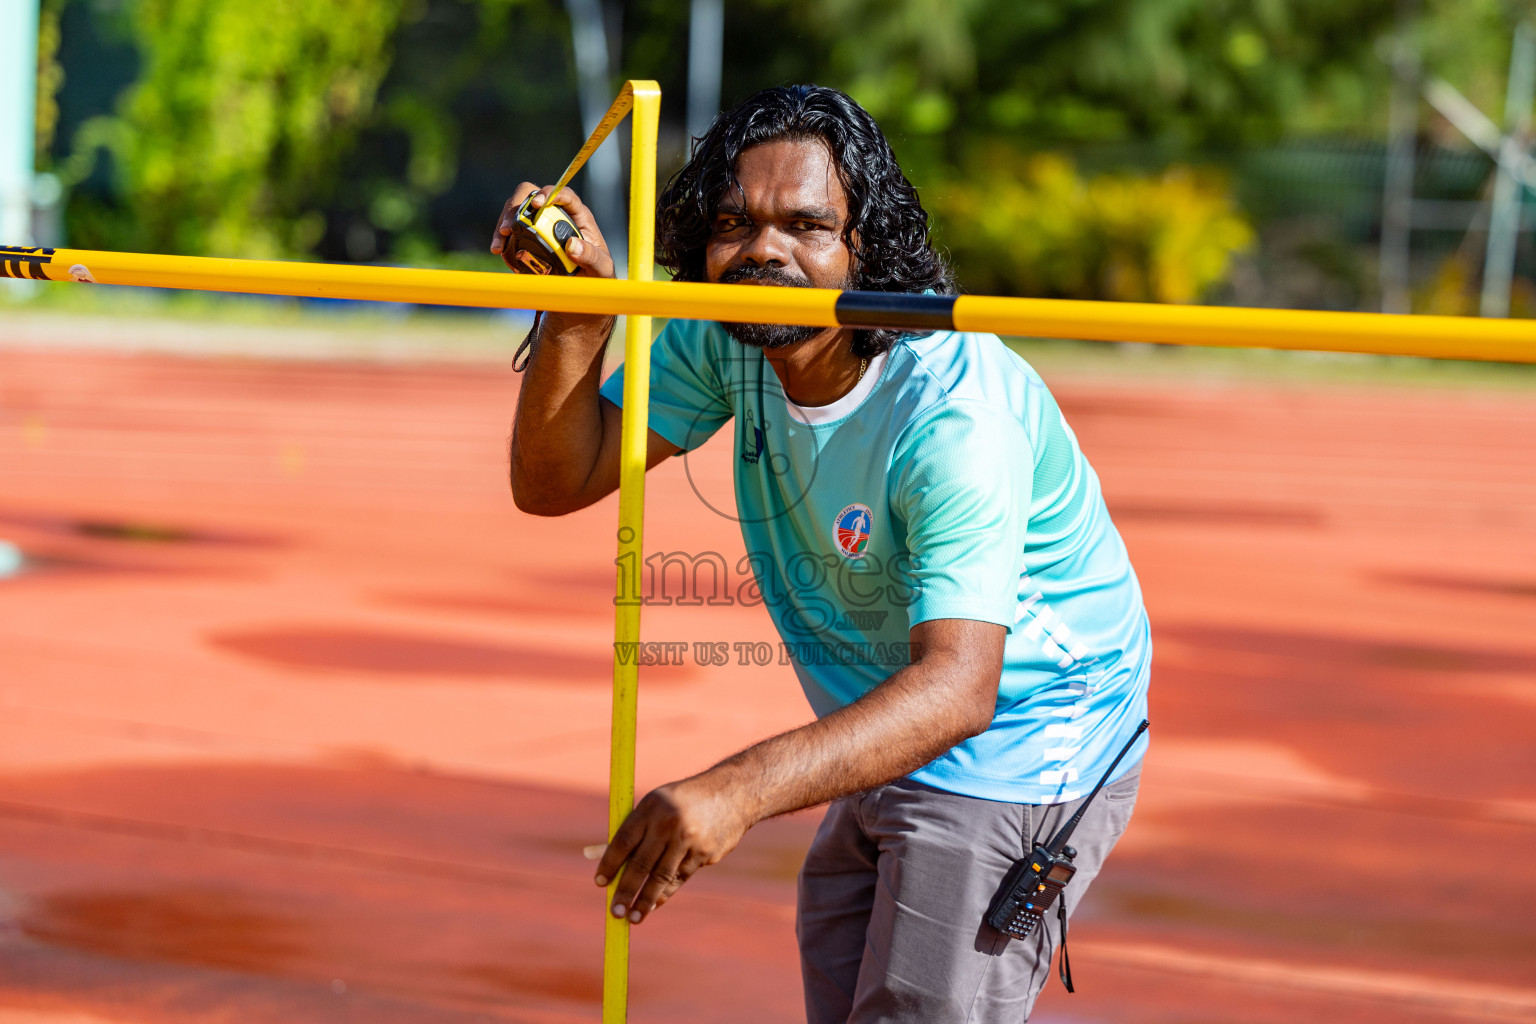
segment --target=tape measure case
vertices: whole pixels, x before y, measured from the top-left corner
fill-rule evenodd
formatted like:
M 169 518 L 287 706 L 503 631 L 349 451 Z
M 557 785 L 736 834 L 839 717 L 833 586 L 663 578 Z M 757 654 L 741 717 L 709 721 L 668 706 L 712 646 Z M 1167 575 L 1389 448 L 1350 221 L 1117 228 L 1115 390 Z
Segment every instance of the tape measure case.
M 558 206 L 548 203 L 537 209 L 531 208 L 532 194 L 518 209 L 515 215 L 511 242 L 515 252 L 509 263 L 515 272 L 545 275 L 571 276 L 579 269 L 565 251 L 565 245 L 571 237 L 582 238 L 581 234 L 567 214 Z

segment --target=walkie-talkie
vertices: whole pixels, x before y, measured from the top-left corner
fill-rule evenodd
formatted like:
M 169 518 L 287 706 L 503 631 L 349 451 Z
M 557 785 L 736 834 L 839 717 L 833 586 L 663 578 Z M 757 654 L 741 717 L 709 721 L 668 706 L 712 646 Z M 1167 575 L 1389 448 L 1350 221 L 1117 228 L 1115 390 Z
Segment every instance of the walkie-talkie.
M 1035 843 L 1029 856 L 1015 862 L 1006 875 L 987 913 L 986 920 L 995 929 L 1013 938 L 1024 939 L 1031 934 L 1056 902 L 1065 886 L 1075 874 L 1075 850 L 1066 844 L 1092 800 L 1108 781 L 1117 766 L 1150 723 L 1143 720 L 1090 793 L 1073 815 L 1046 844 Z M 1065 932 L 1065 906 L 1063 901 L 1059 907 Z M 1064 954 L 1064 982 L 1067 977 Z

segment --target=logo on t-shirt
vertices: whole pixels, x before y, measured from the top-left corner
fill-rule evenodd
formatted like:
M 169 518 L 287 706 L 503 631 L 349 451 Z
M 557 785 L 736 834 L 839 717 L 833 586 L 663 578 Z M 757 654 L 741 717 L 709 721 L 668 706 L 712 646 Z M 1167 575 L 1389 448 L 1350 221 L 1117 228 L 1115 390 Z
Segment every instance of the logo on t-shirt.
M 872 528 L 872 513 L 869 507 L 860 503 L 853 503 L 845 507 L 835 518 L 835 538 L 839 551 L 846 557 L 851 559 L 860 557 L 864 553 Z

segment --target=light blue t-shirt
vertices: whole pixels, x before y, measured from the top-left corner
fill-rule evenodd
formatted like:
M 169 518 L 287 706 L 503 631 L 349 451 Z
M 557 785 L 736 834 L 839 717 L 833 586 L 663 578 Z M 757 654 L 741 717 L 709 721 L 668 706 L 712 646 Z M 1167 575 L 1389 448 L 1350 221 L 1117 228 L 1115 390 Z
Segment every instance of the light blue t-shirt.
M 1039 374 L 992 335 L 946 332 L 898 341 L 849 395 L 828 407 L 801 410 L 788 402 L 774 370 L 759 351 L 737 343 L 716 323 L 672 320 L 653 345 L 649 428 L 686 451 L 695 448 L 735 419 L 735 495 L 750 568 L 813 710 L 819 717 L 856 700 L 907 664 L 909 629 L 926 620 L 963 617 L 1009 627 L 995 716 L 991 729 L 956 746 L 909 777 L 943 790 L 986 799 L 1035 804 L 1065 802 L 1088 792 L 1145 715 L 1152 642 L 1139 585 L 1102 499 L 1099 483 Z M 605 398 L 622 405 L 622 368 L 601 387 Z M 1146 745 L 1141 738 L 1116 773 L 1133 767 Z

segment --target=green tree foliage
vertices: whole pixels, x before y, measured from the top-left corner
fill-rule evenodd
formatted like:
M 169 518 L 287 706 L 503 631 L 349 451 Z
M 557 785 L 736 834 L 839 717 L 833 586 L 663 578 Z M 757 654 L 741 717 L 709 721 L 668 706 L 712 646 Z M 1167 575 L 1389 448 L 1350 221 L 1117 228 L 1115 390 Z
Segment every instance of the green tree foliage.
M 1379 53 L 1403 0 L 735 0 L 727 8 L 726 103 L 778 81 L 817 81 L 847 89 L 877 116 L 933 211 L 967 288 L 990 291 L 1192 301 L 1208 294 L 1252 236 L 1229 194 L 1228 174 L 1256 217 L 1290 215 L 1254 198 L 1274 191 L 1250 173 L 1265 146 L 1329 136 L 1381 138 L 1389 75 Z M 139 55 L 139 78 L 110 114 L 85 123 L 60 171 L 67 182 L 84 183 L 104 150 L 110 157 L 70 201 L 71 238 L 76 244 L 178 252 L 438 260 L 442 250 L 479 250 L 490 218 L 516 180 L 553 177 L 581 139 L 565 5 L 555 0 L 137 0 L 44 0 L 44 45 L 66 2 L 118 19 Z M 1532 13 L 1532 0 L 1419 0 L 1415 34 L 1429 71 L 1448 78 L 1494 117 L 1500 116 L 1511 25 Z M 688 5 L 674 0 L 606 0 L 616 77 L 656 77 L 664 85 L 663 177 L 681 157 Z M 50 125 L 60 69 L 44 60 L 39 126 Z M 1461 145 L 1447 126 L 1427 117 L 1440 142 Z M 1370 180 L 1348 202 L 1371 208 Z M 1352 218 L 1368 233 L 1374 208 Z M 71 83 L 91 69 L 70 67 Z
M 1062 0 L 1022 3 L 1012 0 L 806 0 L 797 10 L 826 40 L 832 74 L 868 107 L 914 137 L 939 137 L 950 150 L 979 131 L 1016 137 L 1031 146 L 1137 138 L 1185 146 L 1267 141 L 1288 133 L 1352 127 L 1371 114 L 1380 79 L 1373 50 L 1375 39 L 1393 20 L 1394 0 Z
M 1385 97 L 1386 75 L 1372 49 L 1377 35 L 1392 22 L 1395 0 L 1060 0 L 1024 4 L 1012 0 L 784 0 L 806 23 L 815 26 L 826 49 L 829 84 L 841 85 L 870 109 L 894 137 L 904 163 L 940 215 L 940 227 L 967 288 L 1034 295 L 1196 301 L 1225 276 L 1231 257 L 1252 243 L 1252 232 L 1230 199 L 1224 176 L 1191 167 L 1223 152 L 1287 137 L 1352 128 L 1368 121 Z M 1039 156 L 1074 150 L 1104 170 L 1080 175 L 1073 161 Z
M 466 178 L 473 189 L 487 173 L 496 175 L 496 189 L 509 192 L 523 174 L 557 175 L 583 138 L 575 93 L 567 26 L 562 6 L 544 0 L 418 0 L 407 6 L 395 38 L 393 63 L 378 92 L 375 112 L 342 165 L 349 187 L 328 204 L 330 231 L 320 251 L 329 258 L 366 259 L 385 253 L 395 260 L 440 261 L 442 248 L 482 248 L 502 198 L 477 191 L 474 230 L 464 231 L 459 216 L 444 216 L 443 206 L 456 207 L 465 197 L 447 195 Z
M 262 4 L 225 0 L 128 0 L 124 15 L 143 62 L 142 77 L 122 99 L 117 112 L 83 125 L 68 177 L 82 179 L 97 148 L 111 153 L 117 201 L 71 208 L 71 229 L 78 244 L 177 253 L 272 257 L 307 252 L 319 239 L 325 225 L 320 209 L 335 189 L 338 160 L 351 149 L 359 127 L 371 114 L 378 86 L 389 66 L 393 35 L 400 21 L 402 0 L 268 0 Z
M 941 237 L 965 272 L 965 283 L 975 291 L 1021 293 L 1037 297 L 1091 298 L 1176 303 L 1194 302 L 1225 275 L 1230 258 L 1253 242 L 1253 231 L 1233 206 L 1220 175 L 1176 167 L 1156 175 L 1104 173 L 1084 178 L 1064 156 L 1041 153 L 1021 160 L 1013 150 L 1000 146 L 970 162 L 965 169 L 966 188 L 950 190 L 933 204 L 941 224 Z

